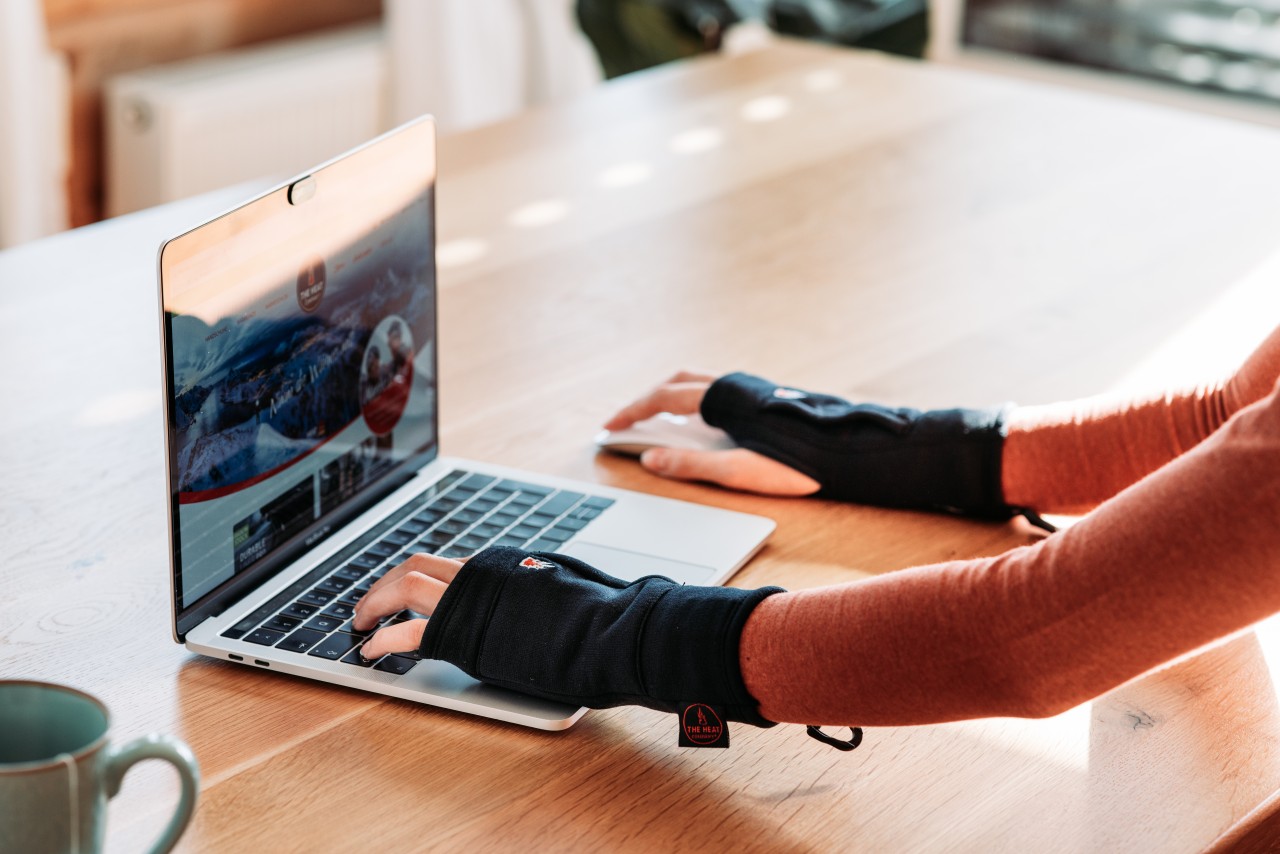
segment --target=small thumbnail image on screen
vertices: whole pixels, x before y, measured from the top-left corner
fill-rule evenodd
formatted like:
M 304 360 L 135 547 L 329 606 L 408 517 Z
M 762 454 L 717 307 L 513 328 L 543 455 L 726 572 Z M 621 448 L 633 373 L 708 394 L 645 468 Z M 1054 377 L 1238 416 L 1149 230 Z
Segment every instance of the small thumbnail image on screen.
M 308 477 L 233 526 L 232 538 L 235 557 L 235 571 L 239 572 L 264 557 L 281 544 L 308 527 L 316 518 L 315 511 L 314 478 Z
M 325 465 L 318 473 L 318 486 L 321 516 L 326 515 L 359 492 L 362 487 L 392 466 L 392 461 L 380 448 L 377 439 L 370 437 L 345 454 Z

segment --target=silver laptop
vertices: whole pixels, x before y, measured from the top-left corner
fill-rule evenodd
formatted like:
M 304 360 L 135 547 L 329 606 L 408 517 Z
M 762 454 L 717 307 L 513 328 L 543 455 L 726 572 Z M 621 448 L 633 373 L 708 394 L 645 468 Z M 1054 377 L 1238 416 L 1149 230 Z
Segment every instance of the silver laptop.
M 768 519 L 439 455 L 434 204 L 436 169 L 434 123 L 426 117 L 393 131 L 164 244 L 159 257 L 174 631 L 175 640 L 204 655 L 544 729 L 568 728 L 585 710 L 478 683 L 450 665 L 401 654 L 370 663 L 357 654 L 362 637 L 351 627 L 351 606 L 380 575 L 417 551 L 462 558 L 494 543 L 576 556 L 622 578 L 660 573 L 689 584 L 719 584 L 749 559 L 775 527 Z M 418 617 L 406 611 L 387 619 Z

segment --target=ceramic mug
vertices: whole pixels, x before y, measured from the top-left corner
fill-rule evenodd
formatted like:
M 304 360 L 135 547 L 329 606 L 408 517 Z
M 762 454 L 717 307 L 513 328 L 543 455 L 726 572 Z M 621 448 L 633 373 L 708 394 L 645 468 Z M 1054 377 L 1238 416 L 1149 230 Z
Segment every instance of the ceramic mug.
M 109 744 L 110 719 L 106 706 L 90 695 L 65 686 L 32 681 L 0 680 L 0 852 L 29 852 L 35 854 L 91 854 L 102 849 L 107 800 L 118 793 L 123 776 L 132 765 L 147 758 L 169 761 L 178 771 L 182 792 L 176 811 L 152 852 L 170 852 L 191 818 L 197 797 L 199 773 L 196 759 L 186 744 L 165 734 L 148 734 L 118 747 Z

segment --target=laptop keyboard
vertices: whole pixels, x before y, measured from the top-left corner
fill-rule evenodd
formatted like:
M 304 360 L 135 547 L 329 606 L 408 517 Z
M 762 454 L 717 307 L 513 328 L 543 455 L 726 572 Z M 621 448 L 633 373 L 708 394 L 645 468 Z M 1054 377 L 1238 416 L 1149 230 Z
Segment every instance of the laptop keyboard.
M 358 632 L 352 627 L 353 606 L 381 576 L 415 553 L 430 553 L 453 559 L 469 556 L 491 545 L 522 547 L 532 551 L 553 551 L 582 530 L 615 502 L 611 499 L 463 471 L 453 471 L 409 502 L 392 516 L 224 632 L 221 636 L 306 655 L 396 674 L 406 673 L 420 660 L 416 652 L 388 655 L 374 662 L 359 655 L 359 646 L 373 630 Z M 380 620 L 379 626 L 425 616 L 411 611 L 403 611 Z

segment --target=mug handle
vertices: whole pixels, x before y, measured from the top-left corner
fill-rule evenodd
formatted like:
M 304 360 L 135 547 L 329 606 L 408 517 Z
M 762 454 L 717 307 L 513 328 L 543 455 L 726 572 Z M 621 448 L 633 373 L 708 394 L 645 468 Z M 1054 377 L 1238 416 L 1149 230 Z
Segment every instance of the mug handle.
M 135 739 L 112 751 L 106 762 L 104 777 L 107 798 L 113 798 L 119 792 L 124 775 L 133 764 L 146 759 L 161 759 L 173 765 L 179 774 L 181 785 L 181 795 L 174 814 L 160 838 L 151 850 L 151 854 L 165 854 L 174 847 L 193 814 L 198 792 L 199 766 L 194 754 L 184 742 L 167 735 L 152 733 Z

